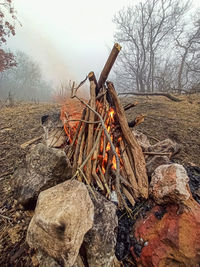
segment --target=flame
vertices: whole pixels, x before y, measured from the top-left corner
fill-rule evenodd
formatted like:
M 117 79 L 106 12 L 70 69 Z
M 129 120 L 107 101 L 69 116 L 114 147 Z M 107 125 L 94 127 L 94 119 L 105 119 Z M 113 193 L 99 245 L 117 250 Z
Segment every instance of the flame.
M 75 103 L 70 99 L 62 108 L 60 117 L 63 122 L 65 131 L 67 135 L 68 139 L 68 143 L 71 144 L 79 122 L 81 118 L 83 107 L 80 103 Z M 110 168 L 116 170 L 117 166 L 116 158 L 111 150 L 111 146 L 110 142 L 108 142 L 104 132 L 102 132 L 100 139 L 99 154 L 97 157 L 97 163 L 96 172 L 101 178 L 100 172 L 102 169 L 102 173 L 105 175 L 107 169 L 110 170 Z M 122 166 L 122 162 L 119 145 L 122 139 L 121 135 L 120 137 L 115 134 L 116 123 L 115 120 L 115 111 L 111 106 L 107 112 L 107 118 L 105 124 L 106 129 L 110 136 L 111 140 L 115 147 L 118 156 L 120 160 L 120 167 Z M 101 103 L 97 102 L 98 110 L 105 108 Z M 93 156 L 92 159 L 93 161 Z
M 76 131 L 79 121 L 81 118 L 83 109 L 83 105 L 81 105 L 79 101 L 75 99 L 67 99 L 64 105 L 62 106 L 61 111 L 60 119 L 62 120 L 66 134 L 67 135 L 69 144 L 71 143 L 74 135 Z

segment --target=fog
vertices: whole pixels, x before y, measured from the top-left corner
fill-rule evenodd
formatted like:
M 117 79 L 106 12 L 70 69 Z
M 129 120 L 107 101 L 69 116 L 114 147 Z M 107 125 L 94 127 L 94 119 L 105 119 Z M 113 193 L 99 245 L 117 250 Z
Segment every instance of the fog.
M 113 45 L 114 24 L 112 23 L 112 19 L 115 13 L 124 6 L 134 2 L 129 0 L 119 1 L 95 1 L 90 0 L 84 1 L 71 1 L 61 0 L 57 1 L 37 0 L 15 0 L 15 8 L 17 12 L 17 16 L 22 26 L 16 24 L 16 36 L 9 38 L 6 46 L 12 50 L 21 50 L 30 56 L 39 63 L 47 80 L 52 80 L 55 84 L 63 80 L 71 79 L 80 81 L 92 70 L 96 73 L 97 77 L 102 69 L 109 52 Z

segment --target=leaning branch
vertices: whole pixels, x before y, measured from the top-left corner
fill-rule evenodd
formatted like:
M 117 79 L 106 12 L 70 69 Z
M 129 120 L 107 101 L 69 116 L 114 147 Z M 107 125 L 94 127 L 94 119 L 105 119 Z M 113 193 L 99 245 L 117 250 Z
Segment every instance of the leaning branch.
M 160 92 L 154 93 L 146 93 L 130 92 L 124 92 L 122 93 L 118 93 L 118 95 L 129 95 L 144 96 L 162 96 L 166 97 L 171 100 L 177 102 L 181 102 L 182 100 L 171 95 L 172 94 Z

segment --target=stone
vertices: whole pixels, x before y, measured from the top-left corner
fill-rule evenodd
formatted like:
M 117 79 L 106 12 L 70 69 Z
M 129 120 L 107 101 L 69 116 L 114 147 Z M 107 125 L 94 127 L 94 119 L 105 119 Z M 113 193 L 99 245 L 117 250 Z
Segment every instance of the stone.
M 23 205 L 28 208 L 30 208 L 35 205 L 38 196 L 40 192 L 55 185 L 64 181 L 72 177 L 72 169 L 71 165 L 64 152 L 64 151 L 53 148 L 49 148 L 42 144 L 38 144 L 30 150 L 26 157 L 26 161 L 25 166 L 17 169 L 13 176 L 11 184 L 13 189 L 14 195 L 18 200 L 18 203 Z
M 152 176 L 152 179 L 150 185 L 150 193 L 157 204 L 176 203 L 184 203 L 190 196 L 191 195 L 188 183 L 189 181 L 186 170 L 185 169 L 182 165 L 178 164 L 169 164 L 167 165 L 162 165 L 158 167 L 155 171 Z
M 41 120 L 44 131 L 45 132 L 44 137 L 45 144 L 49 147 L 57 148 L 61 147 L 67 142 L 68 138 L 64 130 L 63 124 L 60 118 L 60 111 L 59 113 L 51 114 L 42 116 Z
M 84 237 L 87 231 L 92 228 L 93 224 L 94 210 L 94 206 L 92 202 L 87 189 L 84 184 L 75 180 L 70 180 L 46 190 L 40 193 L 37 203 L 34 215 L 30 223 L 28 228 L 26 240 L 30 247 L 38 251 L 43 251 L 58 262 L 62 266 L 71 267 L 76 261 Z
M 140 145 L 143 151 L 147 151 L 149 149 L 147 148 L 151 146 L 151 145 L 149 141 L 147 136 L 141 132 L 137 131 L 139 130 L 136 130 L 132 131 L 132 132 L 137 140 L 139 145 Z
M 39 266 L 46 267 L 61 267 L 61 265 L 53 258 L 48 255 L 48 254 L 41 250 L 38 250 L 36 254 L 36 257 L 39 263 Z
M 153 156 L 154 157 L 148 159 L 146 163 L 147 173 L 149 177 L 150 177 L 157 167 L 161 166 L 159 165 L 169 164 L 170 160 L 169 157 L 160 155 L 157 155 Z
M 181 214 L 177 215 L 178 205 L 174 204 L 169 205 L 165 208 L 161 206 L 156 206 L 148 213 L 144 219 L 140 218 L 136 223 L 134 227 L 134 236 L 137 241 L 143 240 L 143 245 L 141 249 L 140 254 L 136 256 L 136 247 L 132 248 L 133 252 L 132 254 L 137 262 L 137 266 L 144 267 L 152 266 L 153 267 L 163 267 L 167 266 L 172 267 L 181 267 L 179 266 L 187 267 L 189 266 L 198 267 L 200 260 L 200 205 L 193 199 L 191 198 L 186 201 L 186 204 L 190 209 Z
M 94 205 L 94 222 L 93 226 L 84 237 L 84 248 L 86 253 L 88 265 L 91 267 L 110 267 L 114 266 L 115 256 L 115 250 L 117 234 L 118 218 L 117 220 L 116 209 L 117 209 L 116 205 L 109 201 L 103 196 L 95 191 L 96 201 L 91 193 L 90 195 Z

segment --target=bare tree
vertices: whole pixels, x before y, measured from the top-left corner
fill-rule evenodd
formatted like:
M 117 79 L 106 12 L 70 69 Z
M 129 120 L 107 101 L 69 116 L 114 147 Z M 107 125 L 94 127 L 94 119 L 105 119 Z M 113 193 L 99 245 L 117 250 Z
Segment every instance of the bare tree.
M 182 90 L 187 90 L 191 88 L 195 85 L 200 82 L 199 73 L 200 75 L 200 61 L 199 63 L 200 55 L 200 20 L 199 15 L 200 13 L 198 12 L 196 17 L 192 25 L 192 28 L 186 31 L 182 31 L 178 37 L 176 38 L 176 42 L 178 49 L 178 50 L 180 57 L 180 64 L 178 68 L 178 72 L 177 87 L 178 92 L 181 93 Z
M 189 5 L 188 1 L 184 3 L 178 0 L 146 0 L 135 6 L 129 6 L 120 11 L 114 18 L 114 22 L 117 28 L 115 35 L 115 39 L 123 45 L 123 50 L 121 54 L 119 62 L 121 71 L 120 75 L 124 78 L 122 81 L 127 80 L 131 80 L 131 87 L 133 83 L 135 85 L 131 90 L 135 89 L 139 92 L 151 91 L 155 91 L 155 86 L 159 84 L 157 77 L 158 77 L 158 70 L 161 64 L 165 67 L 165 63 L 160 61 L 164 54 L 167 54 L 165 50 L 170 51 L 170 47 L 172 47 L 172 40 L 176 30 L 178 34 L 178 28 L 185 13 L 187 12 Z

